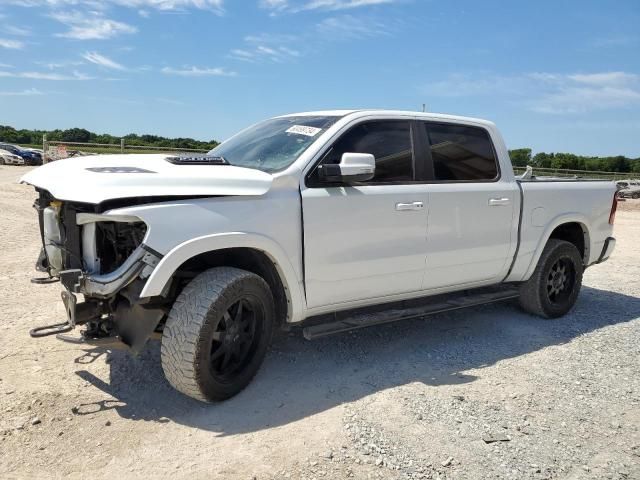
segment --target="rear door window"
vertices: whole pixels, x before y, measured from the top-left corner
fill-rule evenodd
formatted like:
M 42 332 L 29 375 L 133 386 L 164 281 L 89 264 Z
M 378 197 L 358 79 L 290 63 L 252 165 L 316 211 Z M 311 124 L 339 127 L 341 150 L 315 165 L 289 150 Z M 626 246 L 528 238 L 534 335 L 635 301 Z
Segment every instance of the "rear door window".
M 433 178 L 437 181 L 491 181 L 498 179 L 498 165 L 494 149 L 488 132 L 481 128 L 461 125 L 428 123 L 424 122 L 433 166 Z

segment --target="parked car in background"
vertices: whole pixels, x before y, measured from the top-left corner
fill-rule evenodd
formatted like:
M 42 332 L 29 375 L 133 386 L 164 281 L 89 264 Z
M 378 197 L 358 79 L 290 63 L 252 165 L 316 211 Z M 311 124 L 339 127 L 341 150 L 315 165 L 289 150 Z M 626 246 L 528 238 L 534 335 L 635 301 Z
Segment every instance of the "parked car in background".
M 0 165 L 24 165 L 25 163 L 24 159 L 20 156 L 12 153 L 6 150 L 0 149 Z
M 41 149 L 33 148 L 24 148 L 22 149 L 37 153 L 41 155 L 45 152 Z
M 629 198 L 636 199 L 640 198 L 640 181 L 636 180 L 626 180 L 617 182 L 619 190 L 618 196 L 621 198 Z
M 35 166 L 42 165 L 42 155 L 40 152 L 27 149 L 14 145 L 6 143 L 0 143 L 0 149 L 5 150 L 24 159 L 24 165 L 33 165 Z

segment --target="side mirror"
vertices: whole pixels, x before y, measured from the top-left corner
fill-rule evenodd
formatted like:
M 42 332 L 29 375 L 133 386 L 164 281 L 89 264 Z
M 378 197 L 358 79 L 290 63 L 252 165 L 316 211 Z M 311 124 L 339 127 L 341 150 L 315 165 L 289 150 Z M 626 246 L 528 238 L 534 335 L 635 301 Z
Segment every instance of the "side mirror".
M 336 182 L 347 183 L 367 181 L 373 178 L 375 174 L 375 158 L 373 154 L 344 152 L 339 165 L 331 164 L 322 165 L 319 170 L 320 178 L 326 182 Z

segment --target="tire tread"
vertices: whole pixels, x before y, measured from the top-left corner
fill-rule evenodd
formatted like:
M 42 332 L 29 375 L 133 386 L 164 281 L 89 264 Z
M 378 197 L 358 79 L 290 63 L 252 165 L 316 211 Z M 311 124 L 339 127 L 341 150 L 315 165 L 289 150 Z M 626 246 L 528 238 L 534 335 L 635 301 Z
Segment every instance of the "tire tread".
M 580 258 L 579 253 L 575 245 L 567 241 L 553 238 L 549 239 L 538 261 L 536 268 L 530 278 L 520 286 L 520 291 L 519 302 L 522 309 L 531 314 L 548 319 L 558 317 L 545 307 L 541 293 L 541 284 L 546 281 L 543 277 L 545 272 L 545 268 L 550 258 L 560 250 L 565 249 L 570 249 L 572 254 Z M 582 271 L 582 259 L 576 267 L 580 271 L 576 273 L 576 283 L 573 288 L 580 289 L 581 285 Z
M 165 325 L 161 346 L 161 363 L 166 378 L 173 387 L 184 394 L 206 403 L 211 401 L 201 389 L 197 374 L 198 347 L 201 331 L 207 318 L 209 308 L 212 304 L 225 295 L 226 291 L 235 283 L 247 279 L 257 279 L 262 282 L 268 287 L 262 278 L 250 272 L 232 267 L 215 267 L 200 274 L 187 284 L 174 303 Z

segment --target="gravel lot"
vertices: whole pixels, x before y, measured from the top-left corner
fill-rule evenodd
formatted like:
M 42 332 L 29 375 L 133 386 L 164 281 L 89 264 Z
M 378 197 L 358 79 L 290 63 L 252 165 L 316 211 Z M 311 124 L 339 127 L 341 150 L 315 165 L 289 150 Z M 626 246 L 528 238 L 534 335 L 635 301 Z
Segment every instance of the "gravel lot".
M 279 337 L 255 381 L 237 397 L 222 404 L 204 405 L 174 393 L 161 374 L 158 343 L 150 345 L 141 358 L 61 343 L 51 337 L 32 341 L 28 329 L 64 318 L 58 285 L 36 286 L 29 283 L 39 248 L 33 189 L 14 183 L 27 169 L 0 165 L 0 288 L 3 294 L 0 315 L 0 478 L 188 478 L 192 479 L 369 478 L 640 479 L 640 210 L 638 202 L 627 201 L 619 208 L 615 231 L 619 244 L 611 261 L 588 270 L 576 309 L 562 320 L 544 321 L 524 314 L 511 304 L 494 305 L 307 342 L 297 331 Z

